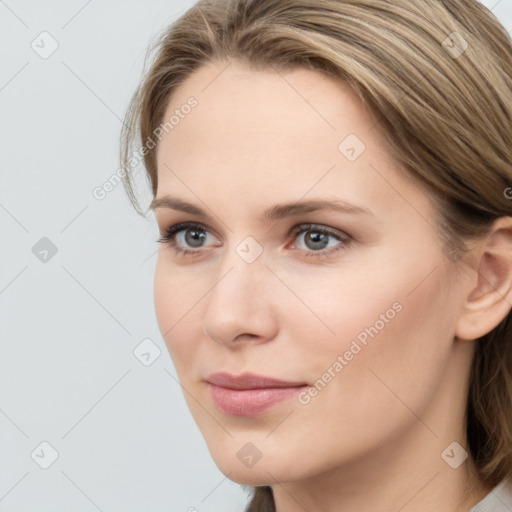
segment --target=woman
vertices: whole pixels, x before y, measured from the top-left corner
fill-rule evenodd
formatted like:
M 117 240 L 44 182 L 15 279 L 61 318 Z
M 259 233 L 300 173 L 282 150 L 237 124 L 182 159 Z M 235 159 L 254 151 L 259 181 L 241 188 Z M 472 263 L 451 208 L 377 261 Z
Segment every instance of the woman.
M 140 214 L 130 172 L 142 158 L 153 193 L 152 205 L 161 235 L 153 292 L 157 318 L 191 412 L 219 469 L 232 480 L 255 489 L 247 511 L 482 511 L 512 509 L 512 58 L 512 41 L 493 14 L 474 0 L 201 0 L 170 27 L 158 42 L 154 58 L 131 102 L 121 140 L 126 191 Z

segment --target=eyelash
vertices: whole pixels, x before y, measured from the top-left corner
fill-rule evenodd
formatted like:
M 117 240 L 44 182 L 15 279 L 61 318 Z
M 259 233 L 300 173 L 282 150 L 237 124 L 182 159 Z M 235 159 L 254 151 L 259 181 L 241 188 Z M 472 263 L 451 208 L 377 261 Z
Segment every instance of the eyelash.
M 305 252 L 304 256 L 309 257 L 315 257 L 319 258 L 325 256 L 329 256 L 340 250 L 346 250 L 352 244 L 353 240 L 349 235 L 341 236 L 336 232 L 327 228 L 312 224 L 302 224 L 295 227 L 290 234 L 295 237 L 300 234 L 310 231 L 331 236 L 343 243 L 334 248 L 326 249 L 320 251 L 306 250 L 300 249 Z M 198 256 L 205 251 L 201 249 L 195 250 L 185 249 L 179 246 L 176 242 L 176 235 L 180 232 L 192 228 L 198 228 L 201 230 L 208 231 L 201 224 L 187 222 L 176 224 L 166 229 L 165 232 L 157 242 L 169 244 L 175 252 L 185 256 Z

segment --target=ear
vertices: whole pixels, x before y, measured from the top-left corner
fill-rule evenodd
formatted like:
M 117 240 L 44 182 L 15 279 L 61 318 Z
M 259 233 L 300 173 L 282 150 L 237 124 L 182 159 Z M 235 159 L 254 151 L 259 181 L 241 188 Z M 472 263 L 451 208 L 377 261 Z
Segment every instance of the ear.
M 490 231 L 483 240 L 483 246 L 479 243 L 479 250 L 481 257 L 478 263 L 477 284 L 470 292 L 466 299 L 456 327 L 455 335 L 459 338 L 465 340 L 472 340 L 477 339 L 493 330 L 507 315 L 512 308 L 512 217 L 500 217 L 494 223 Z

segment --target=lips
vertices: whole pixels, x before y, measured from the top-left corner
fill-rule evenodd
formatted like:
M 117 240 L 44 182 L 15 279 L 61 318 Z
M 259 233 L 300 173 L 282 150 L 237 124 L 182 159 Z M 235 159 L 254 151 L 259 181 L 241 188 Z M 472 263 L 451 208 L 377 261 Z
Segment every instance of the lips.
M 223 413 L 236 416 L 250 416 L 260 414 L 295 396 L 301 390 L 308 386 L 305 382 L 288 381 L 247 373 L 237 376 L 222 372 L 212 374 L 205 380 L 208 384 L 210 395 L 217 406 Z
M 242 390 L 247 389 L 276 388 L 285 388 L 298 387 L 306 385 L 308 384 L 305 382 L 291 382 L 249 373 L 245 373 L 239 376 L 235 376 L 224 372 L 218 372 L 211 375 L 205 379 L 209 383 L 226 388 Z

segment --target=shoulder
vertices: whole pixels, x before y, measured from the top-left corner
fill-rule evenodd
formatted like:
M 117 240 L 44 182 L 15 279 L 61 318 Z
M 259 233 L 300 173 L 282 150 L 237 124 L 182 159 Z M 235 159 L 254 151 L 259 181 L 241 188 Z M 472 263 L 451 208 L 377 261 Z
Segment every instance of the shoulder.
M 512 512 L 512 480 L 507 480 L 505 479 L 492 490 L 487 496 L 468 511 L 469 512 Z

